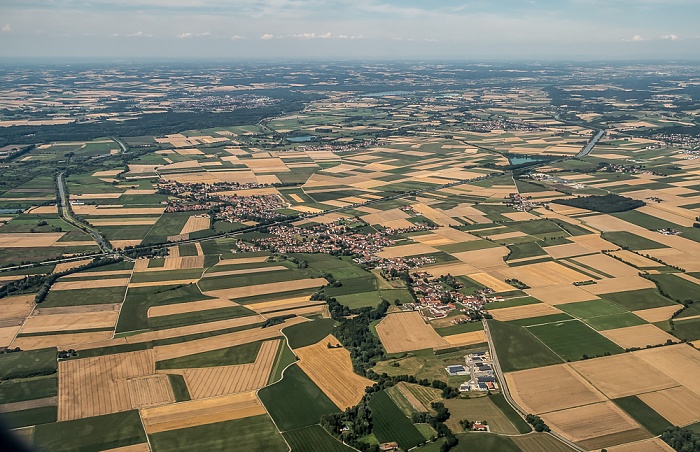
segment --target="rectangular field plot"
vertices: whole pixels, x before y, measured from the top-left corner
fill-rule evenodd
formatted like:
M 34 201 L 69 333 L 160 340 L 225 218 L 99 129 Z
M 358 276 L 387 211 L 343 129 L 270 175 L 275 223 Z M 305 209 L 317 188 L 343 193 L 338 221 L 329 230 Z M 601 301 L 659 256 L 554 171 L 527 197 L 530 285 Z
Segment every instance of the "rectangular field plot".
M 526 328 L 503 322 L 489 320 L 488 325 L 500 362 L 503 371 L 508 372 L 561 363 L 564 361 Z
M 425 441 L 424 437 L 404 414 L 396 405 L 384 390 L 371 398 L 369 405 L 373 415 L 373 432 L 380 442 L 396 441 L 402 449 L 406 450 L 419 444 Z
M 568 365 L 557 365 L 509 373 L 505 375 L 506 380 L 516 402 L 528 412 L 538 414 L 599 402 L 606 400 L 605 396 L 596 389 Z
M 289 444 L 293 451 L 298 452 L 350 452 L 354 450 L 334 438 L 319 425 L 312 426 L 285 432 L 283 436 Z
M 438 335 L 432 327 L 424 322 L 421 316 L 418 312 L 389 314 L 377 325 L 376 329 L 384 347 L 388 353 L 396 353 L 414 350 L 446 346 L 450 344 L 446 340 Z
M 500 410 L 497 406 L 492 403 L 490 397 L 480 397 L 469 399 L 449 399 L 444 402 L 452 416 L 445 422 L 455 433 L 462 429 L 459 423 L 460 420 L 467 419 L 472 420 L 487 419 L 492 432 L 497 433 L 517 435 L 519 433 L 517 429 Z
M 598 403 L 545 414 L 543 418 L 548 425 L 568 439 L 577 443 L 588 450 L 599 449 L 653 437 L 618 407 L 611 402 Z
M 533 334 L 560 356 L 565 359 L 573 361 L 584 359 L 584 355 L 589 357 L 602 356 L 606 353 L 610 353 L 614 354 L 623 352 L 622 348 L 598 333 L 583 323 L 578 321 L 568 321 L 566 322 L 554 323 L 529 327 L 529 331 Z
M 689 425 L 700 421 L 700 396 L 693 392 L 682 386 L 676 387 L 654 392 L 645 393 L 638 396 L 641 401 L 642 401 L 667 420 L 671 425 L 684 426 Z
M 630 396 L 614 400 L 614 403 L 621 408 L 634 419 L 642 425 L 648 431 L 654 435 L 659 435 L 673 425 L 659 414 L 647 404 L 641 400 L 636 396 Z
M 638 348 L 644 348 L 647 346 L 653 346 L 667 343 L 669 340 L 676 343 L 677 339 L 654 325 L 648 324 L 643 325 L 615 329 L 611 329 L 601 332 L 606 337 L 625 349 L 637 347 Z

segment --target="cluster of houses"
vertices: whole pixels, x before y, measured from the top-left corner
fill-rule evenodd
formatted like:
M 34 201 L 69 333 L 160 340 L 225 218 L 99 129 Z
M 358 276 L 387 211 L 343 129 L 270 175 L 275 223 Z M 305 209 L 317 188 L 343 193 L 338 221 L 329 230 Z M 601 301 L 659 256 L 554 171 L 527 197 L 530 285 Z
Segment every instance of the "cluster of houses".
M 463 392 L 475 391 L 480 392 L 486 392 L 499 389 L 497 381 L 490 356 L 488 352 L 474 352 L 465 356 L 465 364 L 451 365 L 445 368 L 446 372 L 451 376 L 470 376 L 469 380 L 460 385 L 459 390 Z
M 269 184 L 228 182 L 202 183 L 184 183 L 160 178 L 157 183 L 157 188 L 160 193 L 183 198 L 190 198 L 199 199 L 208 197 L 208 194 L 217 192 L 264 188 L 269 186 Z

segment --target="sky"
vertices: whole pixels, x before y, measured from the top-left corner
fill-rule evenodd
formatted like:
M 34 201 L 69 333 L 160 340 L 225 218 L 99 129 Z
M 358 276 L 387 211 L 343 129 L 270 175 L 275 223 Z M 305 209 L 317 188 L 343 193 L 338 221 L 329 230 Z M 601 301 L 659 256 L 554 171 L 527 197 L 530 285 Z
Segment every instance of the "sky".
M 10 58 L 203 59 L 447 60 L 700 60 L 700 0 L 276 0 L 0 0 L 0 59 Z

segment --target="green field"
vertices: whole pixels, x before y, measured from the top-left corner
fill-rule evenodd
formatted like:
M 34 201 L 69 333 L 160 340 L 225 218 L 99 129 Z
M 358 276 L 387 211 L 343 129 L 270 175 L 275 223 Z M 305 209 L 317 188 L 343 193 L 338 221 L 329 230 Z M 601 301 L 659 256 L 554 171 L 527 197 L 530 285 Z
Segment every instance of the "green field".
M 315 344 L 331 334 L 334 326 L 334 321 L 331 319 L 318 319 L 311 322 L 305 322 L 282 329 L 283 334 L 287 337 L 289 346 L 293 349 Z
M 289 449 L 267 414 L 181 429 L 161 432 L 149 435 L 149 441 L 154 452 L 186 451 L 196 450 L 211 451 L 239 450 L 244 451 L 269 452 L 285 452 Z
M 589 357 L 602 356 L 606 353 L 614 354 L 624 352 L 621 348 L 580 321 L 566 321 L 568 322 L 553 323 L 528 327 L 528 330 L 561 357 L 566 360 L 573 361 L 583 359 L 584 354 Z
M 280 346 L 279 350 L 272 368 L 268 382 L 268 385 L 277 382 L 282 378 L 282 374 L 287 367 L 297 361 L 297 357 L 287 344 L 287 339 L 285 338 Z
M 636 396 L 623 397 L 612 401 L 625 411 L 638 422 L 654 435 L 658 435 L 664 432 L 667 428 L 673 425 L 669 422 Z
M 255 315 L 255 312 L 243 306 L 232 306 L 230 307 L 218 308 L 207 310 L 189 312 L 148 318 L 147 322 L 149 329 L 156 330 L 170 328 L 174 328 L 182 326 L 225 320 Z
M 612 293 L 601 295 L 601 297 L 607 300 L 612 301 L 626 308 L 631 311 L 637 310 L 648 309 L 657 307 L 673 305 L 675 303 L 660 295 L 656 289 L 641 289 L 632 291 Z
M 515 426 L 519 433 L 524 434 L 529 433 L 533 430 L 530 426 L 515 410 L 506 400 L 502 393 L 492 394 L 489 398 L 493 404 L 497 406 L 510 422 Z
M 285 432 L 283 435 L 289 444 L 292 452 L 350 452 L 354 450 L 334 438 L 319 425 L 315 425 Z
M 473 421 L 478 420 L 487 421 L 490 427 L 492 432 L 503 434 L 519 434 L 518 430 L 498 407 L 492 402 L 490 397 L 475 397 L 468 399 L 455 398 L 444 401 L 445 407 L 447 407 L 451 415 L 446 424 L 453 432 L 457 433 L 463 431 L 458 421 L 466 419 Z
M 191 396 L 190 395 L 185 381 L 183 376 L 178 374 L 168 374 L 168 378 L 174 394 L 176 402 L 179 402 L 191 400 Z
M 113 287 L 88 289 L 64 290 L 56 291 L 52 290 L 41 304 L 41 307 L 62 307 L 101 304 L 122 303 L 126 290 L 125 286 L 121 287 Z
M 435 331 L 441 336 L 448 336 L 450 335 L 483 330 L 483 323 L 479 321 L 473 322 L 464 323 L 457 325 L 450 326 L 442 328 L 435 328 Z
M 41 407 L 24 410 L 8 412 L 4 412 L 0 415 L 3 422 L 3 426 L 11 429 L 42 424 L 52 423 L 57 421 L 57 406 L 44 406 L 46 407 Z
M 191 216 L 195 214 L 192 212 L 174 212 L 172 213 L 164 213 L 153 226 L 151 226 L 143 239 L 143 244 L 147 244 L 162 243 L 166 242 L 168 236 L 178 235 L 189 218 Z
M 509 324 L 511 324 L 525 327 L 534 325 L 572 320 L 574 318 L 566 314 L 561 313 L 555 314 L 516 320 L 508 321 Z
M 459 442 L 456 447 L 449 450 L 452 452 L 471 452 L 475 451 L 484 452 L 519 452 L 521 451 L 509 437 L 502 436 L 489 433 L 479 432 L 477 433 L 466 433 L 457 435 Z
M 56 396 L 58 389 L 58 380 L 54 375 L 47 377 L 37 377 L 29 379 L 0 381 L 0 404 L 4 404 Z
M 9 353 L 0 355 L 0 379 L 26 378 L 27 377 L 53 374 L 57 372 L 57 348 L 50 348 Z
M 508 372 L 544 366 L 563 362 L 561 358 L 546 346 L 526 328 L 489 319 L 488 324 L 503 372 Z
M 662 244 L 626 231 L 620 231 L 618 232 L 606 232 L 602 234 L 602 238 L 615 244 L 623 248 L 627 248 L 635 251 L 665 248 L 669 247 Z
M 137 410 L 75 420 L 44 424 L 35 426 L 34 439 L 35 445 L 41 450 L 60 452 L 61 451 L 80 451 L 91 452 L 126 446 L 146 442 L 146 436 Z
M 664 292 L 672 299 L 680 303 L 687 302 L 700 302 L 700 286 L 692 282 L 675 275 L 667 273 L 668 274 L 652 274 L 648 277 L 653 280 L 659 287 Z
M 254 362 L 262 345 L 262 341 L 257 341 L 246 344 L 179 357 L 157 362 L 156 367 L 158 370 L 165 369 L 212 367 L 232 365 L 249 364 Z
M 411 422 L 396 405 L 385 391 L 381 391 L 372 397 L 369 404 L 372 413 L 373 427 L 373 433 L 380 442 L 387 442 L 394 441 L 398 443 L 401 448 L 405 450 L 423 443 L 425 439 L 422 435 Z
M 612 329 L 621 328 L 646 324 L 647 322 L 632 313 L 622 313 L 618 314 L 588 318 L 583 321 L 598 331 L 603 331 Z
M 293 430 L 319 423 L 322 415 L 340 411 L 338 407 L 331 401 L 297 365 L 292 365 L 285 370 L 284 375 L 281 381 L 260 390 L 258 396 L 281 431 Z

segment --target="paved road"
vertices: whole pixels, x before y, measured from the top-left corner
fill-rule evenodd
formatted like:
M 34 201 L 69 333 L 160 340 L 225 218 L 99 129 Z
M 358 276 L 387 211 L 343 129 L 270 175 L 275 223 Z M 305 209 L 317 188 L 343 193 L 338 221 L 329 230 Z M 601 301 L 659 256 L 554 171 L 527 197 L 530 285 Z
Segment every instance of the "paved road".
M 501 392 L 508 403 L 524 418 L 528 413 L 515 402 L 511 395 L 506 381 L 504 377 L 490 331 L 488 321 L 484 319 L 482 322 L 484 326 L 484 330 L 489 346 L 489 352 L 491 356 L 492 364 L 501 388 Z M 587 451 L 555 432 L 551 431 L 548 433 L 558 440 L 566 444 L 574 450 L 581 452 Z
M 597 133 L 589 142 L 579 153 L 574 156 L 577 158 L 584 157 L 589 154 L 597 143 L 605 134 L 605 130 L 599 130 Z
M 128 151 L 128 147 L 127 146 L 123 141 L 116 137 L 112 137 L 112 140 L 118 144 L 121 150 L 121 153 L 125 153 Z
M 111 247 L 98 232 L 97 230 L 90 226 L 80 222 L 74 217 L 69 207 L 69 200 L 64 180 L 65 172 L 61 172 L 57 177 L 57 188 L 58 186 L 60 200 L 59 213 L 63 219 L 72 225 L 89 234 L 94 238 L 103 253 L 110 253 L 113 251 Z

